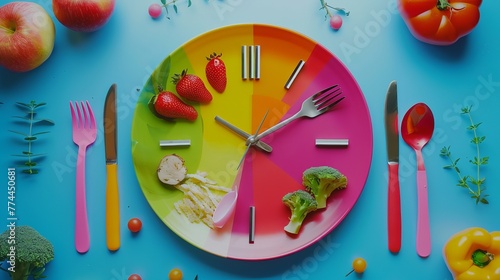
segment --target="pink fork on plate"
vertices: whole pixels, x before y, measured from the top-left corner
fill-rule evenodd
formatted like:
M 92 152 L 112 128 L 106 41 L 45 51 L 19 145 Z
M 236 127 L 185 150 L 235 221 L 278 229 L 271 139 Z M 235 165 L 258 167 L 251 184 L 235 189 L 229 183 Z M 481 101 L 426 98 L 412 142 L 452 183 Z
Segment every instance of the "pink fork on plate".
M 73 135 L 73 141 L 79 147 L 78 152 L 76 175 L 76 207 L 75 240 L 75 244 L 76 250 L 80 253 L 84 253 L 88 251 L 90 246 L 90 238 L 86 202 L 85 164 L 86 150 L 89 145 L 95 142 L 97 133 L 96 121 L 91 107 L 88 101 L 84 102 L 76 102 L 73 104 L 70 100 L 70 106 L 72 119 Z

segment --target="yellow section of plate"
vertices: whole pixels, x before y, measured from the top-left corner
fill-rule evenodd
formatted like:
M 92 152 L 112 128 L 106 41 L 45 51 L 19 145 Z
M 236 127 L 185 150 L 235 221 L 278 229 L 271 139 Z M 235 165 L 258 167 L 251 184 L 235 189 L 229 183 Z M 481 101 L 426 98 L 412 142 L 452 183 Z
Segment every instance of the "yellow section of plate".
M 250 45 L 253 41 L 253 27 L 249 25 L 242 25 L 235 28 L 228 29 L 224 32 L 209 32 L 202 35 L 195 40 L 190 41 L 183 46 L 183 50 L 192 66 L 191 72 L 198 75 L 203 81 L 213 96 L 211 104 L 199 106 L 199 112 L 203 120 L 203 145 L 199 170 L 207 172 L 221 184 L 230 187 L 236 175 L 236 168 L 246 148 L 244 139 L 236 135 L 228 129 L 215 122 L 215 116 L 219 116 L 248 133 L 253 133 L 249 116 L 251 115 L 253 87 L 252 82 L 241 78 L 241 45 Z M 207 57 L 214 53 L 219 54 L 226 67 L 227 73 L 227 84 L 226 91 L 219 93 L 214 90 L 208 82 L 205 73 L 205 67 L 208 61 Z M 220 141 L 222 136 L 225 141 Z

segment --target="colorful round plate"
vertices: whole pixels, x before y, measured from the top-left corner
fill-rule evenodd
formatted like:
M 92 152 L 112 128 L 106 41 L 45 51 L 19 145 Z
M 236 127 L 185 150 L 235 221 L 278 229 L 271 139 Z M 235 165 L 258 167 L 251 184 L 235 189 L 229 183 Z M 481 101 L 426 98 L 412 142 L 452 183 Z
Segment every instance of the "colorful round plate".
M 333 230 L 351 210 L 363 190 L 371 164 L 373 140 L 369 111 L 362 92 L 348 69 L 329 51 L 307 37 L 279 27 L 256 24 L 242 24 L 217 29 L 196 37 L 173 52 L 158 66 L 142 90 L 136 108 L 132 126 L 132 156 L 139 184 L 152 209 L 172 231 L 191 244 L 213 254 L 234 259 L 259 260 L 281 257 L 298 251 L 312 244 Z M 174 203 L 183 197 L 182 192 L 161 183 L 156 176 L 156 170 L 162 157 L 174 153 L 184 158 L 189 173 L 206 172 L 209 179 L 229 188 L 236 182 L 239 186 L 239 197 L 235 212 L 230 221 L 222 229 L 212 229 L 203 224 L 191 223 L 174 209 Z M 297 235 L 287 234 L 283 228 L 289 222 L 290 210 L 280 201 L 286 193 L 302 188 L 302 172 L 311 166 L 333 166 L 348 178 L 348 188 L 334 192 L 328 200 L 327 208 L 310 214 Z M 236 168 L 246 148 L 244 139 L 214 121 L 216 115 L 253 135 L 265 113 L 269 112 L 261 131 L 298 111 L 303 100 L 316 92 L 333 84 L 338 84 L 346 98 L 331 111 L 313 119 L 305 118 L 299 119 L 263 139 L 274 148 L 271 154 L 251 148 L 240 170 Z M 181 73 L 183 69 L 202 78 L 213 95 L 212 103 L 203 105 L 193 104 L 200 115 L 195 122 L 179 120 L 167 121 L 156 117 L 148 107 L 148 102 L 158 91 L 158 87 L 175 92 L 175 87 L 171 81 L 174 73 Z M 227 69 L 227 89 L 221 95 L 211 88 L 205 77 L 206 57 L 215 52 L 221 54 Z M 260 79 L 242 79 L 242 46 L 254 46 L 260 46 Z M 340 139 L 349 139 L 348 147 L 321 147 L 315 145 L 315 139 Z M 159 146 L 159 140 L 178 140 L 191 139 L 191 146 L 163 148 Z M 255 242 L 249 243 L 249 206 L 255 206 Z M 300 60 L 306 62 L 289 90 L 284 86 Z

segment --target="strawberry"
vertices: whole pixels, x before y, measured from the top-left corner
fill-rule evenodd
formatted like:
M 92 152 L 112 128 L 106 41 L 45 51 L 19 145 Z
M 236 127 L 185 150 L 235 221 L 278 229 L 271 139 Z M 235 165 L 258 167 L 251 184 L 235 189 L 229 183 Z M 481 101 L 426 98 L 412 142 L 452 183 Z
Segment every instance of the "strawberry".
M 208 62 L 205 69 L 207 79 L 210 84 L 216 91 L 220 93 L 224 92 L 227 83 L 226 68 L 224 62 L 220 58 L 223 54 L 216 55 L 218 54 L 214 53 L 207 57 Z
M 195 108 L 192 106 L 184 103 L 181 99 L 171 92 L 167 91 L 162 91 L 154 97 L 153 103 L 155 111 L 161 116 L 167 118 L 181 118 L 193 121 L 197 119 L 198 114 Z
M 181 74 L 175 74 L 173 78 L 173 82 L 176 86 L 176 90 L 179 95 L 184 98 L 191 101 L 202 103 L 209 103 L 212 99 L 212 94 L 209 92 L 201 78 L 193 74 L 187 74 L 187 69 L 184 69 Z

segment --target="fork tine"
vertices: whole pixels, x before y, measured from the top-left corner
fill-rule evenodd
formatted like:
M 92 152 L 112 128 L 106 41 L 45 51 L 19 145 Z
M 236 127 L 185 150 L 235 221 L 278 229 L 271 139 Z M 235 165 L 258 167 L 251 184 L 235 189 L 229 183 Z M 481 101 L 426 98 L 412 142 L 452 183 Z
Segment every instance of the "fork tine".
M 313 100 L 316 101 L 318 97 L 321 99 L 320 95 L 321 96 L 325 93 L 331 90 L 332 89 L 339 87 L 338 84 L 334 84 L 336 85 L 333 85 L 322 90 L 314 94 L 312 97 Z
M 89 110 L 90 127 L 91 128 L 96 128 L 96 122 L 94 114 L 92 109 L 88 101 L 86 101 L 88 112 Z
M 319 109 L 323 107 L 328 106 L 332 101 L 333 100 L 343 92 L 340 92 L 336 93 L 336 91 L 334 92 L 332 92 L 327 95 L 326 95 L 314 103 L 315 107 Z
M 84 121 L 83 116 L 82 109 L 79 103 L 80 102 L 75 102 L 75 105 L 77 113 L 78 128 L 83 128 L 84 126 Z
M 83 113 L 83 128 L 87 129 L 90 128 L 89 115 L 87 106 L 84 105 L 86 104 L 82 101 L 79 103 L 81 104 L 81 108 Z
M 329 110 L 333 107 L 339 103 L 344 99 L 345 99 L 345 96 L 342 97 L 330 104 L 325 107 L 324 107 L 318 110 L 322 113 L 325 112 Z
M 72 119 L 72 124 L 73 126 L 77 125 L 77 121 L 76 116 L 75 109 L 72 102 L 70 100 L 70 108 Z

